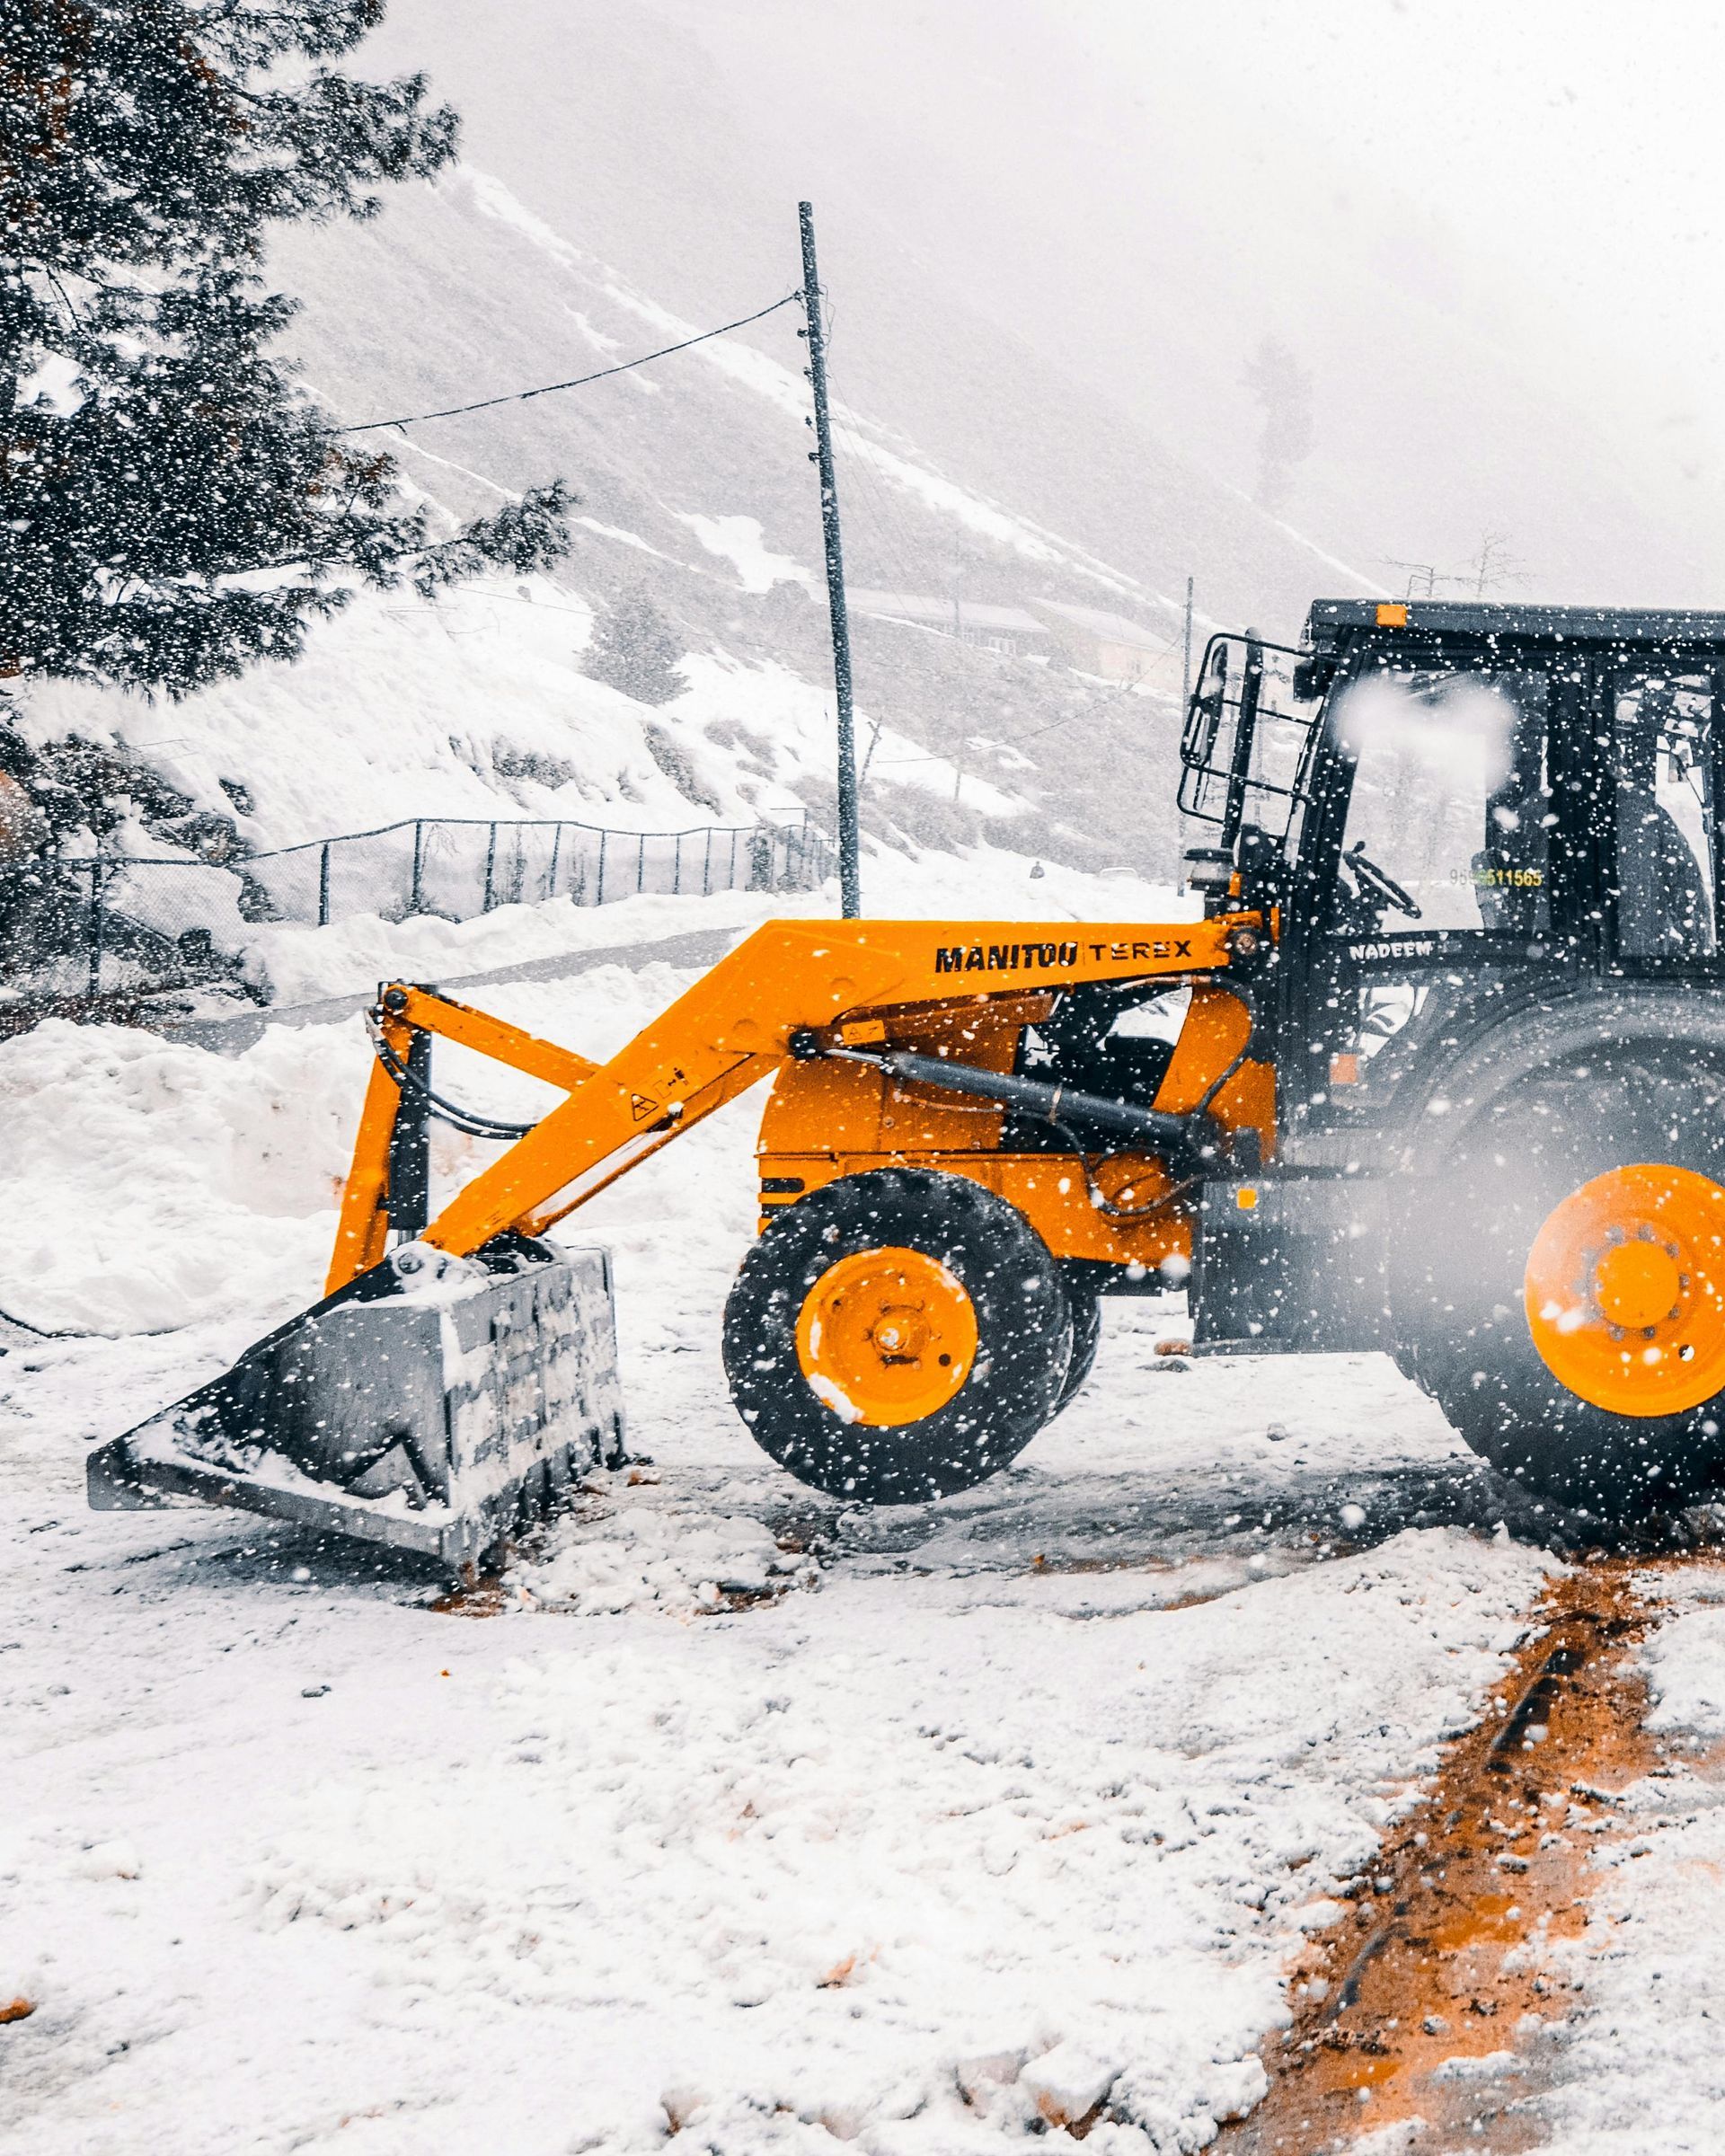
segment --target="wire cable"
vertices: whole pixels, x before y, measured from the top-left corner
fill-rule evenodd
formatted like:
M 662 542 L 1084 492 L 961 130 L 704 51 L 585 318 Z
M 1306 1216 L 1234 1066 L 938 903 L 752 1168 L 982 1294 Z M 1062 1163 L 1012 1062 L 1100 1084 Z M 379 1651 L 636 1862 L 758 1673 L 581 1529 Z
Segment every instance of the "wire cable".
M 1076 1158 L 1085 1180 L 1087 1195 L 1093 1209 L 1108 1217 L 1127 1224 L 1141 1223 L 1167 1209 L 1173 1202 L 1201 1183 L 1201 1177 L 1172 1182 L 1169 1188 L 1143 1207 L 1120 1206 L 1109 1199 L 1098 1182 L 1090 1154 L 1072 1129 L 1051 1115 L 1032 1115 L 1027 1118 L 1054 1131 Z M 1094 1156 L 1099 1162 L 1119 1156 L 1105 1153 Z
M 794 304 L 802 304 L 804 296 L 801 287 L 754 313 L 625 362 L 581 376 L 512 393 L 506 393 L 455 407 L 405 416 L 352 424 L 334 430 L 344 434 L 397 428 L 461 415 L 579 387 L 621 374 L 739 330 Z

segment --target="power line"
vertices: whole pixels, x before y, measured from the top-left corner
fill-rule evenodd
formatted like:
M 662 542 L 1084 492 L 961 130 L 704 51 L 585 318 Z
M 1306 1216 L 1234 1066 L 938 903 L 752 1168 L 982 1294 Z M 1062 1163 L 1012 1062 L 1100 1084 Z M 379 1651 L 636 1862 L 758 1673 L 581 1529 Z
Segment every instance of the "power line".
M 490 397 L 462 405 L 419 414 L 357 423 L 335 430 L 341 433 L 370 431 L 452 417 L 571 389 L 615 376 L 727 334 L 762 319 L 788 305 L 802 303 L 803 294 L 800 288 L 756 312 L 625 362 L 579 377 Z

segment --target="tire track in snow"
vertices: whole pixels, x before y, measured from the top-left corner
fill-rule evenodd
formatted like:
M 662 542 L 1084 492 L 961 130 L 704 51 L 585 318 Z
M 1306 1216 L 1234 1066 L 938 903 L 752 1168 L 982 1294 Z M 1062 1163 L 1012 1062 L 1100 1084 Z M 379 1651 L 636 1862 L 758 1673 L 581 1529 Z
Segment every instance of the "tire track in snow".
M 1625 1790 L 1664 1769 L 1667 1746 L 1645 1727 L 1649 1698 L 1639 1648 L 1661 1615 L 1659 1574 L 1695 1567 L 1693 1556 L 1659 1560 L 1599 1555 L 1552 1582 L 1513 1667 L 1478 1722 L 1455 1741 L 1426 1802 L 1387 1841 L 1356 1900 L 1292 1978 L 1293 2025 L 1263 2052 L 1271 2090 L 1249 2119 L 1227 2130 L 1217 2146 L 1239 2156 L 1315 2156 L 1371 2136 L 1374 2149 L 1524 2151 L 1548 2138 L 1539 2095 L 1564 2079 L 1564 2032 L 1582 2008 L 1586 1933 L 1599 1878 L 1591 1860 L 1597 1847 L 1634 1831 L 1617 1808 Z

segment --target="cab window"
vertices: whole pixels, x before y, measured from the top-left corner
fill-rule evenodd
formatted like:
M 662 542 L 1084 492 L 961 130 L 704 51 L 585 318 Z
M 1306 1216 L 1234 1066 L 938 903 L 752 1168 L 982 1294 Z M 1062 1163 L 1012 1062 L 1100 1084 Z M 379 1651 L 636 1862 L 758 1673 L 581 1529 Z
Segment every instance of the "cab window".
M 1636 961 L 1710 959 L 1718 950 L 1715 894 L 1717 695 L 1708 675 L 1640 668 L 1620 673 L 1612 686 L 1615 858 L 1614 894 L 1619 955 Z
M 1336 700 L 1336 741 L 1352 773 L 1342 846 L 1337 927 L 1353 935 L 1423 928 L 1533 936 L 1550 930 L 1550 835 L 1555 820 L 1545 757 L 1548 677 L 1537 670 L 1422 670 L 1379 665 L 1361 675 Z

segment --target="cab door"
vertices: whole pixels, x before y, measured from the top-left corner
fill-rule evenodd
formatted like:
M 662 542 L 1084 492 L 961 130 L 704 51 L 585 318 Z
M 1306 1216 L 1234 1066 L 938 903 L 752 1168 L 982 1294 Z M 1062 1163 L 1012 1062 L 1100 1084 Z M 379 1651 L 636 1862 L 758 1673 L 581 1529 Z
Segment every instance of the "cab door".
M 1688 664 L 1668 655 L 1602 668 L 1603 733 L 1609 757 L 1606 903 L 1614 971 L 1632 976 L 1717 976 L 1721 970 L 1719 896 L 1721 888 L 1720 757 L 1725 737 L 1721 669 Z

